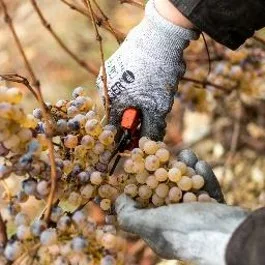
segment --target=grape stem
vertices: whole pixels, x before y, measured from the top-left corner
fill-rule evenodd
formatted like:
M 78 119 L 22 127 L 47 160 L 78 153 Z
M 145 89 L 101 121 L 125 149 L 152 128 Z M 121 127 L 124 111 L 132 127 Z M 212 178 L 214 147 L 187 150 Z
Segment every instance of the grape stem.
M 7 7 L 4 0 L 0 0 L 0 4 L 2 7 L 3 12 L 5 21 L 9 28 L 15 41 L 15 43 L 23 59 L 26 68 L 29 74 L 32 81 L 32 86 L 30 83 L 25 77 L 20 76 L 16 74 L 13 77 L 14 82 L 19 81 L 21 81 L 17 83 L 23 83 L 35 97 L 39 103 L 43 114 L 46 127 L 47 128 L 46 135 L 48 141 L 48 145 L 49 157 L 51 169 L 51 189 L 48 197 L 47 206 L 47 210 L 45 213 L 45 221 L 48 222 L 50 218 L 51 211 L 54 197 L 56 191 L 57 177 L 55 159 L 54 150 L 54 146 L 52 142 L 53 129 L 54 121 L 44 101 L 39 80 L 38 80 L 28 59 L 22 45 L 14 26 L 10 15 L 9 15 Z M 8 75 L 7 78 L 12 79 L 12 75 Z M 4 75 L 0 76 L 4 79 Z
M 116 39 L 119 44 L 125 40 L 126 34 L 125 34 L 117 29 L 114 28 L 109 21 L 109 18 L 105 15 L 107 14 L 103 13 L 102 9 L 97 7 L 102 16 L 103 17 L 101 17 L 94 12 L 93 12 L 96 22 L 96 23 L 98 26 L 103 28 L 112 33 L 112 34 Z M 71 3 L 66 0 L 59 0 L 63 3 L 69 7 L 73 10 L 87 17 L 89 14 L 87 11 L 82 8 L 77 6 L 72 3 Z M 95 5 L 98 6 L 98 4 Z
M 2 218 L 1 213 L 0 214 L 0 247 L 4 247 L 6 245 L 8 238 L 7 236 L 6 225 Z
M 110 100 L 108 94 L 107 80 L 107 76 L 105 64 L 105 59 L 104 52 L 103 48 L 102 37 L 99 32 L 96 22 L 94 14 L 90 0 L 83 0 L 83 2 L 88 11 L 91 18 L 96 37 L 97 42 L 98 40 L 100 54 L 102 67 L 102 79 L 104 87 L 104 92 L 106 116 L 106 119 L 108 122 L 109 118 L 110 104 Z
M 86 62 L 77 56 L 64 42 L 53 29 L 51 25 L 45 18 L 41 10 L 37 4 L 35 0 L 30 0 L 32 6 L 40 20 L 42 25 L 46 28 L 51 35 L 63 50 L 75 61 L 84 69 L 89 73 L 90 73 L 95 76 L 97 76 L 98 72 L 98 67 L 92 64 L 90 64 Z

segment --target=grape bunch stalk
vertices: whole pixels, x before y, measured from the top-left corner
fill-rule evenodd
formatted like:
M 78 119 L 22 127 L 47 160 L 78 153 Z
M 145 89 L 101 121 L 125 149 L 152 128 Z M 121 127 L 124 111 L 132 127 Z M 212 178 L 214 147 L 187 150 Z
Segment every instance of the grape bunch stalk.
M 170 203 L 214 201 L 203 189 L 205 182 L 203 177 L 196 174 L 195 170 L 172 156 L 163 142 L 155 142 L 145 137 L 141 138 L 139 142 L 139 147 L 120 155 L 127 157 L 123 164 L 121 172 L 110 175 L 108 170 L 111 156 L 115 146 L 114 138 L 117 132 L 116 128 L 110 125 L 103 125 L 103 120 L 94 107 L 92 99 L 88 96 L 84 88 L 78 87 L 73 91 L 71 100 L 60 100 L 54 104 L 46 103 L 47 108 L 51 115 L 50 126 L 53 130 L 48 132 L 47 124 L 41 109 L 35 108 L 32 114 L 26 114 L 20 104 L 23 96 L 19 89 L 0 87 L 0 180 L 5 190 L 3 197 L 6 207 L 1 210 L 1 214 L 8 232 L 6 242 L 0 242 L 0 264 L 37 264 L 74 265 L 93 264 L 108 265 L 125 264 L 124 250 L 125 240 L 119 236 L 114 207 L 115 201 L 120 194 L 124 193 L 135 199 L 143 207 L 158 207 Z M 43 214 L 46 210 L 48 198 L 51 188 L 51 164 L 48 149 L 48 137 L 50 133 L 54 146 L 57 186 L 49 219 L 45 219 Z M 30 197 L 43 202 L 45 206 L 42 210 L 29 215 L 24 209 Z M 103 211 L 105 218 L 104 224 L 99 224 L 91 217 L 87 205 L 97 205 Z M 14 193 L 8 187 L 8 178 L 15 179 L 20 186 Z

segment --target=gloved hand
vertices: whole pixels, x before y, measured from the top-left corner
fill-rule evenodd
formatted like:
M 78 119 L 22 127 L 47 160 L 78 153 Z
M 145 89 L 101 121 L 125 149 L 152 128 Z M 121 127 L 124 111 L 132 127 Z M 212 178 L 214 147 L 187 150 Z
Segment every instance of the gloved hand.
M 140 209 L 136 202 L 123 194 L 116 200 L 116 210 L 118 217 L 118 221 L 122 229 L 129 232 L 137 234 L 145 240 L 148 244 L 160 257 L 168 259 L 178 259 L 190 261 L 200 265 L 225 265 L 225 253 L 226 247 L 234 231 L 249 214 L 245 211 L 237 207 L 228 206 L 224 204 L 210 203 L 190 203 L 174 204 L 152 209 Z M 180 160 L 195 168 L 196 172 L 200 174 L 205 178 L 206 184 L 204 188 L 209 194 L 220 202 L 224 202 L 223 196 L 220 187 L 214 174 L 209 165 L 203 161 L 199 161 L 194 153 L 189 150 L 185 150 L 178 155 Z
M 182 28 L 175 25 L 160 16 L 156 9 L 154 0 L 150 0 L 147 4 L 145 12 L 145 17 L 140 24 L 131 30 L 124 42 L 116 52 L 107 60 L 105 64 L 107 75 L 107 82 L 109 95 L 111 103 L 110 119 L 110 123 L 118 127 L 124 110 L 129 107 L 135 107 L 141 110 L 143 118 L 142 123 L 142 135 L 147 136 L 155 140 L 160 140 L 163 138 L 166 125 L 165 120 L 166 115 L 171 109 L 173 103 L 176 86 L 183 75 L 185 71 L 185 64 L 183 61 L 183 51 L 188 45 L 190 40 L 198 38 L 198 33 L 192 30 Z M 97 80 L 97 84 L 102 96 L 104 87 L 101 74 L 100 74 Z

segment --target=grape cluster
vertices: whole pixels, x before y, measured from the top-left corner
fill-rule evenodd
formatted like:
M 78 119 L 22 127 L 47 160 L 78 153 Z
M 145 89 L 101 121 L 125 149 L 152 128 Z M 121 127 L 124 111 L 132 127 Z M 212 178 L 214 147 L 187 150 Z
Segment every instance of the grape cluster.
M 99 226 L 88 215 L 85 211 L 85 206 L 88 202 L 93 200 L 99 204 L 103 210 L 111 210 L 111 204 L 110 200 L 100 198 L 99 194 L 106 192 L 104 185 L 107 181 L 107 172 L 109 160 L 113 149 L 116 129 L 109 125 L 103 126 L 100 117 L 93 109 L 93 100 L 86 95 L 85 89 L 79 87 L 73 91 L 73 100 L 60 100 L 55 104 L 46 103 L 46 107 L 52 117 L 50 124 L 53 131 L 48 131 L 47 124 L 41 109 L 35 108 L 32 114 L 26 115 L 19 104 L 22 98 L 22 93 L 17 88 L 0 88 L 0 180 L 4 183 L 10 177 L 16 176 L 21 188 L 13 194 L 7 190 L 3 195 L 3 199 L 7 201 L 7 206 L 0 211 L 8 229 L 15 227 L 15 231 L 10 235 L 7 243 L 0 246 L 0 264 L 6 264 L 11 261 L 20 264 L 32 260 L 33 264 L 53 264 L 57 265 L 70 264 L 90 264 L 113 265 L 119 263 L 123 260 L 123 254 L 121 250 L 124 245 L 121 238 L 116 235 L 115 220 L 112 215 L 106 215 L 105 225 Z M 22 205 L 27 202 L 30 196 L 38 200 L 47 201 L 51 188 L 51 166 L 48 148 L 48 136 L 53 140 L 54 148 L 56 169 L 57 187 L 53 206 L 49 220 L 45 220 L 39 213 L 35 213 L 33 218 L 24 212 Z M 71 212 L 61 205 L 64 201 L 77 209 Z
M 124 154 L 128 157 L 124 162 L 122 172 L 109 175 L 108 170 L 111 156 L 114 149 L 114 139 L 117 131 L 112 125 L 103 125 L 102 119 L 94 108 L 92 99 L 88 97 L 85 90 L 81 87 L 74 89 L 71 100 L 60 100 L 54 104 L 46 103 L 46 107 L 51 117 L 48 124 L 45 116 L 39 108 L 34 109 L 32 114 L 26 115 L 19 104 L 22 98 L 21 92 L 15 88 L 0 88 L 0 179 L 4 187 L 8 186 L 5 181 L 10 177 L 17 177 L 17 181 L 20 185 L 20 189 L 14 193 L 7 190 L 3 196 L 7 206 L 0 212 L 8 229 L 14 229 L 5 245 L 0 245 L 0 264 L 11 262 L 22 264 L 28 259 L 34 260 L 32 264 L 78 265 L 87 264 L 113 265 L 122 263 L 124 258 L 122 249 L 124 242 L 117 234 L 114 207 L 115 200 L 123 192 L 136 200 L 144 207 L 156 207 L 166 204 L 183 202 L 204 201 L 213 201 L 207 193 L 203 191 L 204 184 L 204 178 L 196 173 L 194 169 L 182 162 L 173 159 L 164 142 L 156 142 L 144 137 L 140 139 L 138 147 Z M 56 170 L 56 190 L 50 215 L 48 219 L 44 215 L 46 208 L 40 213 L 34 213 L 33 217 L 28 215 L 23 209 L 22 204 L 26 203 L 30 197 L 44 201 L 47 205 L 51 187 L 51 164 L 48 143 L 49 139 L 53 141 Z M 105 225 L 98 226 L 94 220 L 89 217 L 86 205 L 91 203 L 100 207 L 105 215 Z M 75 210 L 69 211 L 69 205 L 71 206 Z
M 197 174 L 195 170 L 184 163 L 173 158 L 163 142 L 156 142 L 144 137 L 142 137 L 139 142 L 139 148 L 135 148 L 130 152 L 130 156 L 124 163 L 124 169 L 125 173 L 123 177 L 123 187 L 124 193 L 130 196 L 140 203 L 144 207 L 156 207 L 174 203 L 189 202 L 193 202 L 197 201 L 202 202 L 215 202 L 215 199 L 211 198 L 207 192 L 203 190 L 205 183 L 203 176 Z M 114 178 L 115 176 L 109 177 Z

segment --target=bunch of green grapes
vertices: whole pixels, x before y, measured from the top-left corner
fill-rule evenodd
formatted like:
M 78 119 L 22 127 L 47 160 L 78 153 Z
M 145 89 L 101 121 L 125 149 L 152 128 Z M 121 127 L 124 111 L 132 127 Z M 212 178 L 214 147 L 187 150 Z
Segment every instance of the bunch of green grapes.
M 129 153 L 129 157 L 124 163 L 124 169 L 125 173 L 119 183 L 120 176 L 110 176 L 110 182 L 113 183 L 115 179 L 118 184 L 115 185 L 122 187 L 124 193 L 130 196 L 140 203 L 144 207 L 156 207 L 169 204 L 178 203 L 183 203 L 199 201 L 200 202 L 215 202 L 215 199 L 211 198 L 207 192 L 203 190 L 205 183 L 204 178 L 200 175 L 196 174 L 195 170 L 184 163 L 173 158 L 163 142 L 156 142 L 144 137 L 142 137 L 139 142 L 139 148 L 135 148 Z
M 127 194 L 136 200 L 145 207 L 157 207 L 165 204 L 198 201 L 214 201 L 203 189 L 205 183 L 203 177 L 196 174 L 195 170 L 184 163 L 172 158 L 164 143 L 152 141 L 144 137 L 140 139 L 139 146 L 126 154 L 128 157 L 123 164 L 124 172 L 109 175 L 108 169 L 115 142 L 116 128 L 110 125 L 104 125 L 103 120 L 96 111 L 92 100 L 86 93 L 85 89 L 81 87 L 74 89 L 71 100 L 60 100 L 54 104 L 46 103 L 46 107 L 51 117 L 49 129 L 41 109 L 35 108 L 32 114 L 26 115 L 20 105 L 22 94 L 18 89 L 0 88 L 0 181 L 7 190 L 3 195 L 7 206 L 0 210 L 6 226 L 11 232 L 8 236 L 8 241 L 0 244 L 0 264 L 7 264 L 11 262 L 15 264 L 23 264 L 29 260 L 35 264 L 45 265 L 50 264 L 60 265 L 91 264 L 109 265 L 122 264 L 124 258 L 122 248 L 125 242 L 117 236 L 114 206 L 116 198 L 123 193 Z M 50 217 L 38 212 L 30 216 L 23 210 L 22 204 L 27 203 L 30 197 L 43 201 L 47 204 L 41 213 L 45 213 L 51 189 L 51 159 L 48 148 L 50 139 L 53 143 L 56 169 L 56 192 L 54 196 Z M 99 227 L 88 215 L 85 208 L 88 203 L 94 203 L 102 209 L 105 216 L 105 224 Z M 8 190 L 8 178 L 17 178 L 19 189 L 13 192 Z M 72 206 L 75 210 L 69 211 Z
M 104 126 L 101 118 L 93 109 L 93 100 L 87 96 L 83 88 L 74 89 L 72 100 L 60 100 L 55 104 L 45 103 L 52 117 L 50 122 L 52 130 L 48 132 L 47 125 L 41 109 L 34 109 L 33 114 L 26 115 L 19 104 L 22 98 L 22 94 L 17 88 L 0 88 L 0 180 L 4 187 L 8 186 L 7 178 L 17 178 L 17 182 L 20 188 L 14 192 L 8 190 L 2 195 L 7 205 L 0 210 L 7 229 L 12 231 L 8 236 L 8 241 L 0 245 L 0 264 L 8 264 L 12 261 L 16 264 L 28 264 L 30 258 L 34 264 L 92 264 L 111 265 L 120 264 L 123 259 L 122 247 L 125 243 L 116 235 L 115 220 L 111 214 L 107 215 L 105 225 L 100 227 L 92 220 L 81 206 L 93 201 L 99 204 L 105 210 L 112 213 L 111 202 L 101 197 L 107 178 L 108 163 L 113 149 L 116 129 L 109 125 Z M 54 202 L 49 220 L 44 220 L 44 215 L 40 215 L 39 211 L 31 216 L 27 215 L 22 206 L 30 197 L 47 202 L 51 187 L 51 164 L 48 149 L 48 134 L 52 139 L 54 146 L 57 187 Z M 78 210 L 70 212 L 62 205 L 66 202 Z M 112 197 L 112 201 L 118 196 L 118 192 Z

